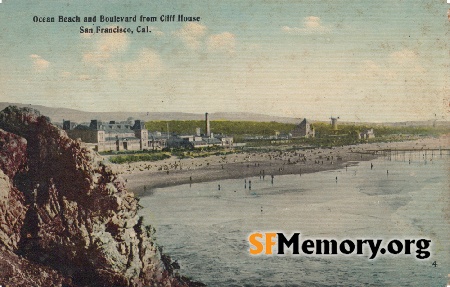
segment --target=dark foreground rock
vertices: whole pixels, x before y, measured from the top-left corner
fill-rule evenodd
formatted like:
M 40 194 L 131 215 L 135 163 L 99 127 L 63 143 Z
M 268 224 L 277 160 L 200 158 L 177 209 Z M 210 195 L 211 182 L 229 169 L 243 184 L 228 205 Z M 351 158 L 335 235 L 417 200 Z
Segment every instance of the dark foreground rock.
M 83 148 L 81 143 L 68 138 L 65 132 L 52 125 L 46 117 L 40 115 L 37 111 L 25 108 L 8 107 L 0 113 L 0 284 L 10 284 L 14 286 L 200 286 L 204 284 L 192 282 L 176 275 L 174 271 L 178 266 L 167 255 L 163 255 L 154 240 L 154 229 L 150 226 L 144 226 L 137 214 L 139 206 L 138 199 L 126 189 L 123 180 L 111 171 L 109 167 L 102 162 L 102 158 L 95 153 Z

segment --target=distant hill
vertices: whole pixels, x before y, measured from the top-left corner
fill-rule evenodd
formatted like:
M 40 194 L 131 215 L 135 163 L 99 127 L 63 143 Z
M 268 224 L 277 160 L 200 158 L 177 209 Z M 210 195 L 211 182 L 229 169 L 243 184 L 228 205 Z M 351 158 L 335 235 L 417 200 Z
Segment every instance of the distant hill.
M 159 120 L 204 120 L 204 113 L 200 113 L 164 112 L 89 112 L 65 108 L 55 108 L 38 105 L 30 105 L 14 103 L 0 102 L 0 111 L 11 104 L 20 107 L 28 107 L 36 109 L 42 114 L 50 118 L 52 122 L 57 122 L 61 123 L 64 119 L 79 123 L 84 122 L 88 122 L 92 119 L 97 119 L 105 121 L 115 120 L 118 121 L 122 121 L 126 120 L 130 117 L 146 121 Z M 267 122 L 276 121 L 274 122 L 289 123 L 299 123 L 300 119 L 285 117 L 279 117 L 253 113 L 209 113 L 210 120 L 233 120 Z

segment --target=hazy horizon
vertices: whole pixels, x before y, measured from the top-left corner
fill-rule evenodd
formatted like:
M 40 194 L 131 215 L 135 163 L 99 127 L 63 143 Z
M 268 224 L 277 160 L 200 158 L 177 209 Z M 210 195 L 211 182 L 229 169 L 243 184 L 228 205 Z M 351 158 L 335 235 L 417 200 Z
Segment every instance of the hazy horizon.
M 25 104 L 21 103 L 0 102 L 0 111 L 9 106 L 30 107 L 39 111 L 42 115 L 51 117 L 52 122 L 61 123 L 63 119 L 70 120 L 77 123 L 86 123 L 93 119 L 105 121 L 116 120 L 123 121 L 128 118 L 138 119 L 148 121 L 163 121 L 178 120 L 182 121 L 197 120 L 204 120 L 205 113 L 199 112 L 188 113 L 172 111 L 164 111 L 150 112 L 126 111 L 111 112 L 89 111 L 60 107 L 50 107 L 42 105 Z M 267 114 L 244 112 L 217 112 L 215 113 L 208 113 L 211 121 L 245 121 L 268 122 L 272 121 L 284 123 L 299 124 L 305 117 L 294 117 L 272 116 Z M 339 117 L 339 123 L 346 124 L 383 124 L 417 123 L 431 123 L 435 120 L 386 122 L 366 121 L 349 121 Z M 330 122 L 330 118 L 321 119 L 307 118 L 308 121 L 317 122 Z M 437 120 L 436 123 L 444 124 L 450 122 L 447 120 Z M 70 114 L 63 113 L 67 110 L 71 110 L 74 113 Z M 104 118 L 98 117 L 92 118 L 92 115 L 106 116 Z M 157 118 L 158 114 L 161 117 Z M 71 117 L 75 115 L 75 118 Z

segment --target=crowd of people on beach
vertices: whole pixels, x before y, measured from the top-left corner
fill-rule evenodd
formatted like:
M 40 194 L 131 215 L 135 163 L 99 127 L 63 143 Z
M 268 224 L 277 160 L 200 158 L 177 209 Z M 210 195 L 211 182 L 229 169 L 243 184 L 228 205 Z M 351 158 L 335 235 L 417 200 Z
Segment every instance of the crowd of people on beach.
M 179 159 L 175 156 L 165 160 L 153 162 L 137 162 L 125 164 L 116 164 L 111 167 L 127 179 L 131 177 L 135 180 L 138 179 L 143 182 L 148 182 L 151 187 L 152 181 L 160 183 L 164 182 L 164 178 L 170 178 L 170 184 L 206 181 L 214 179 L 259 176 L 263 179 L 269 175 L 273 181 L 273 176 L 284 174 L 299 174 L 347 167 L 355 162 L 371 160 L 383 154 L 378 151 L 402 149 L 420 150 L 437 148 L 448 145 L 445 139 L 424 139 L 412 142 L 377 143 L 325 148 L 295 149 L 291 148 L 267 150 L 252 150 L 224 155 L 213 155 L 208 157 Z

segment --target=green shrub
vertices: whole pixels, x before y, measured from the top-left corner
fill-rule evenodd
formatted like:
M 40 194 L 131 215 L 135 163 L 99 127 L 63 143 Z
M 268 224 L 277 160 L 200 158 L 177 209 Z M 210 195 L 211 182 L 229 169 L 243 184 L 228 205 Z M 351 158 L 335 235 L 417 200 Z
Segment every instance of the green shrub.
M 171 155 L 166 153 L 147 153 L 145 154 L 140 154 L 124 155 L 112 156 L 109 160 L 111 161 L 110 162 L 118 164 L 135 162 L 144 161 L 154 161 L 163 160 L 171 157 Z

